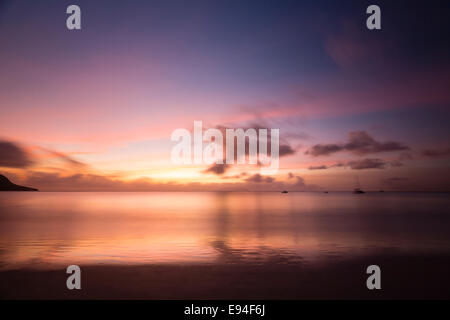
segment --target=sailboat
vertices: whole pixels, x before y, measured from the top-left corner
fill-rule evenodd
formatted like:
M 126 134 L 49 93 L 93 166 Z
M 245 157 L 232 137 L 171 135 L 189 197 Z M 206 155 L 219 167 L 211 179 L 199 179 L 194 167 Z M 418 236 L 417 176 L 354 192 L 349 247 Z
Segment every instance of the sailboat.
M 354 188 L 353 193 L 356 194 L 363 194 L 366 192 L 364 191 L 360 188 L 359 178 L 358 175 L 355 176 L 356 180 L 356 188 Z

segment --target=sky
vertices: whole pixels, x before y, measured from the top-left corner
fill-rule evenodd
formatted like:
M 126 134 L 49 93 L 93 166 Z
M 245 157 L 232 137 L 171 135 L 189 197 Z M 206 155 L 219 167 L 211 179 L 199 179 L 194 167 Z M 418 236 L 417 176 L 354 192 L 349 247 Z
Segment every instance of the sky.
M 164 1 L 28 1 L 0 1 L 0 172 L 16 183 L 36 187 L 43 191 L 278 191 L 339 191 L 352 190 L 359 183 L 364 190 L 408 191 L 450 191 L 450 41 L 450 8 L 445 1 L 258 1 L 254 0 Z M 177 127 L 192 130 L 194 121 L 202 121 L 205 128 L 279 128 L 282 151 L 278 173 L 263 176 L 256 165 L 177 165 L 171 162 L 171 134 Z M 381 7 L 381 30 L 368 30 L 366 8 L 373 3 Z M 71 3 L 81 7 L 81 30 L 68 30 L 66 9 Z

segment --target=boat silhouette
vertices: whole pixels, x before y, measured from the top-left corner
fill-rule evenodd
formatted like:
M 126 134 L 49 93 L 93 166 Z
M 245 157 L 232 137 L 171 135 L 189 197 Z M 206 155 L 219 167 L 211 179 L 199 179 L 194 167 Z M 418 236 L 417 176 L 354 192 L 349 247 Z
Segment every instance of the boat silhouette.
M 366 192 L 364 191 L 360 188 L 360 184 L 358 175 L 355 176 L 356 182 L 356 186 L 353 191 L 354 194 L 363 194 Z

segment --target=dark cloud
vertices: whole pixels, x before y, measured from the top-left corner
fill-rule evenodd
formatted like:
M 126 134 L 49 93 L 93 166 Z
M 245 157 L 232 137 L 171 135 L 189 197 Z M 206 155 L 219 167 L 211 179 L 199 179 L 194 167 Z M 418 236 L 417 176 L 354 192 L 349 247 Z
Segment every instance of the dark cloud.
M 39 161 L 39 155 L 30 153 L 26 151 L 20 146 L 18 144 L 6 141 L 0 141 L 0 167 L 25 168 L 38 161 Z M 46 154 L 48 154 L 50 158 L 59 159 L 73 167 L 83 167 L 87 166 L 85 163 L 81 162 L 66 154 L 65 153 L 40 147 L 36 149 L 43 151 Z
M 425 150 L 421 153 L 425 156 L 433 158 L 438 158 L 450 156 L 450 148 L 448 148 L 446 149 L 436 150 L 430 149 Z
M 327 166 L 325 165 L 311 166 L 307 169 L 312 170 L 325 170 L 331 168 L 345 167 L 349 167 L 354 170 L 371 169 L 375 168 L 378 169 L 384 169 L 388 166 L 393 167 L 398 167 L 403 166 L 403 162 L 396 160 L 388 161 L 380 159 L 372 159 L 368 158 L 370 159 L 354 160 L 346 162 L 341 162 L 337 163 Z
M 275 179 L 271 177 L 267 176 L 263 176 L 260 174 L 255 174 L 245 179 L 246 182 L 261 183 L 270 183 L 275 181 Z
M 0 167 L 24 168 L 29 166 L 33 163 L 28 154 L 23 148 L 16 144 L 11 142 L 5 141 L 0 141 Z
M 410 149 L 407 146 L 401 143 L 392 141 L 384 142 L 378 142 L 365 131 L 360 131 L 356 132 L 351 132 L 349 135 L 349 142 L 343 146 L 345 149 L 353 152 L 359 154 L 366 154 L 384 152 L 406 150 Z
M 306 191 L 308 190 L 310 191 L 317 190 L 321 189 L 317 185 L 307 184 L 302 176 L 295 175 L 289 171 L 288 178 L 295 181 L 290 183 L 286 183 L 275 180 L 273 177 L 265 176 L 259 174 L 255 174 L 244 180 L 248 183 L 261 184 L 265 183 L 274 187 L 271 189 L 280 190 Z
M 320 156 L 329 155 L 336 152 L 343 150 L 343 147 L 336 144 L 317 144 L 319 145 L 315 145 L 306 151 L 305 150 L 305 154 L 315 156 L 313 157 Z
M 267 129 L 267 153 L 270 157 L 271 153 L 271 133 L 270 126 L 264 123 L 252 123 L 252 124 L 241 128 L 245 131 L 249 129 L 256 129 L 257 137 L 255 142 L 257 147 L 257 152 L 259 152 L 259 135 L 258 133 L 260 129 Z M 293 147 L 284 139 L 280 136 L 279 145 L 279 157 L 287 156 L 295 154 L 297 150 Z M 238 127 L 233 127 L 217 126 L 216 129 L 218 129 L 222 132 L 223 138 L 223 143 L 224 157 L 226 157 L 226 129 L 233 129 L 235 130 L 240 128 Z M 248 157 L 249 151 L 249 141 L 248 137 L 245 140 L 245 156 Z M 237 153 L 237 143 L 235 138 L 234 148 L 235 160 Z
M 217 163 L 213 164 L 202 172 L 207 173 L 212 173 L 217 175 L 221 175 L 225 173 L 230 167 L 230 165 L 226 164 L 215 164 Z
M 279 149 L 279 156 L 281 157 L 295 154 L 296 151 L 289 145 L 287 144 L 280 144 Z
M 329 168 L 325 165 L 320 165 L 318 166 L 311 166 L 307 169 L 312 170 L 323 170 Z
M 345 167 L 346 165 L 345 163 L 339 162 L 334 164 L 333 164 L 329 166 L 329 168 L 340 167 Z
M 384 152 L 407 150 L 410 149 L 405 145 L 396 141 L 379 142 L 377 141 L 365 131 L 358 131 L 354 132 L 350 132 L 348 142 L 340 144 L 316 144 L 304 153 L 315 157 L 320 156 L 326 156 L 341 151 L 348 151 L 360 155 L 370 154 Z
M 354 170 L 371 169 L 383 169 L 385 168 L 387 164 L 384 160 L 378 159 L 365 159 L 361 160 L 349 161 L 347 164 L 350 168 Z

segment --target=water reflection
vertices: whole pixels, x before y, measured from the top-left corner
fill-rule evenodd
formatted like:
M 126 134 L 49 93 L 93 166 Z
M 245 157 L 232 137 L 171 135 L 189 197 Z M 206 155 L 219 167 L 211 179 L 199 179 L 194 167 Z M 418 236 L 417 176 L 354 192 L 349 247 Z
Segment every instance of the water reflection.
M 72 264 L 113 264 L 118 263 L 135 264 L 184 263 L 290 263 L 311 262 L 326 256 L 344 257 L 379 250 L 437 251 L 450 251 L 450 237 L 448 233 L 450 225 L 449 200 L 446 194 L 367 194 L 362 197 L 344 193 L 290 193 L 286 195 L 274 193 L 18 193 L 0 193 L 0 265 L 1 269 L 28 267 L 47 267 Z

